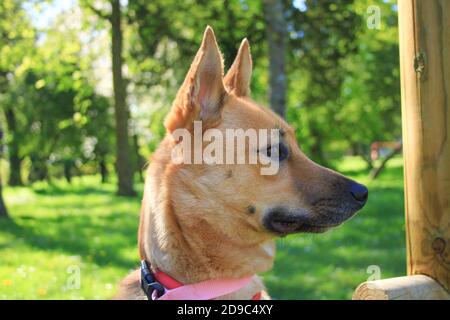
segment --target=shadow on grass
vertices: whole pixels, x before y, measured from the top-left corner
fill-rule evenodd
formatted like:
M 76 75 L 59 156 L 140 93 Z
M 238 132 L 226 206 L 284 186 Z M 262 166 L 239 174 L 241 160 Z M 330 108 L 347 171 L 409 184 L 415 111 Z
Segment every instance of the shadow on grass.
M 112 192 L 109 190 L 102 189 L 91 187 L 82 188 L 70 190 L 66 188 L 62 188 L 54 185 L 46 188 L 41 187 L 33 188 L 33 192 L 40 195 L 62 196 L 71 195 L 112 195 Z
M 121 198 L 126 199 L 140 198 L 143 194 L 139 191 L 137 196 L 120 196 L 115 193 L 115 191 L 108 189 L 96 187 L 82 187 L 78 186 L 71 188 L 66 187 L 68 186 L 60 186 L 52 184 L 46 187 L 39 186 L 33 188 L 33 192 L 40 195 L 62 196 L 71 195 L 77 195 L 81 196 L 86 195 L 106 195 L 117 196 Z
M 123 213 L 113 213 L 104 217 L 74 216 L 66 216 L 47 218 L 37 218 L 30 216 L 24 216 L 19 218 L 17 222 L 13 220 L 3 221 L 0 222 L 0 231 L 4 231 L 16 235 L 20 235 L 20 240 L 28 246 L 35 249 L 47 251 L 51 250 L 70 255 L 79 256 L 85 261 L 92 262 L 100 266 L 109 265 L 114 265 L 119 267 L 128 269 L 137 265 L 137 261 L 133 261 L 124 257 L 119 254 L 120 250 L 132 247 L 137 247 L 137 230 L 138 222 L 136 217 L 128 215 L 126 218 Z M 8 245 L 9 244 L 0 245 L 0 250 Z M 35 227 L 38 223 L 39 229 Z
M 5 232 L 13 235 L 17 241 L 35 250 L 52 251 L 73 256 L 80 256 L 84 261 L 94 263 L 100 266 L 113 265 L 125 269 L 129 269 L 137 265 L 137 261 L 128 258 L 120 252 L 135 249 L 137 258 L 137 239 L 139 204 L 138 198 L 125 198 L 116 196 L 113 190 L 91 187 L 61 188 L 57 186 L 50 186 L 46 188 L 33 188 L 33 192 L 37 195 L 36 203 L 21 203 L 12 207 L 11 211 L 15 213 L 13 219 L 6 219 L 0 220 L 0 232 Z M 0 249 L 13 246 L 14 243 L 0 243 Z

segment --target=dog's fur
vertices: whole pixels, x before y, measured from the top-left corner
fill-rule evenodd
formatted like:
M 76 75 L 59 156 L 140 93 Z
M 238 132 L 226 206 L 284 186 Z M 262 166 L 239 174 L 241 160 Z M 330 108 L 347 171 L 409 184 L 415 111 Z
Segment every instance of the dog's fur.
M 227 75 L 223 78 L 223 62 L 213 31 L 208 26 L 201 46 L 179 91 L 165 122 L 167 134 L 152 158 L 147 174 L 141 213 L 138 239 L 140 256 L 150 262 L 153 269 L 158 268 L 179 281 L 187 284 L 212 279 L 233 277 L 240 278 L 268 270 L 272 267 L 275 251 L 274 238 L 296 232 L 322 232 L 350 218 L 363 204 L 355 202 L 348 191 L 350 180 L 335 172 L 317 165 L 306 157 L 298 147 L 293 130 L 286 122 L 267 108 L 259 106 L 249 97 L 252 62 L 248 41 L 244 38 L 234 62 Z M 228 128 L 281 129 L 284 133 L 283 140 L 289 150 L 289 157 L 280 164 L 279 173 L 271 176 L 260 175 L 260 165 L 233 165 L 173 164 L 170 154 L 177 143 L 171 134 L 177 127 L 192 130 L 194 120 L 203 120 L 203 128 L 216 128 L 222 131 Z M 139 282 L 139 271 L 135 271 L 121 282 L 117 299 L 146 299 Z M 260 279 L 255 276 L 251 284 L 239 291 L 220 298 L 225 299 L 248 299 L 265 288 Z

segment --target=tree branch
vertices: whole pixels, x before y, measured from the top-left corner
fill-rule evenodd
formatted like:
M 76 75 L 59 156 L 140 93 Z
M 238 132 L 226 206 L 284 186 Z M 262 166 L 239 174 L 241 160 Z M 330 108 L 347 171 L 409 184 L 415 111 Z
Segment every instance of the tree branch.
M 109 14 L 102 10 L 98 9 L 93 6 L 93 4 L 87 3 L 85 3 L 86 6 L 98 16 L 103 19 L 110 21 L 111 21 L 111 14 Z
M 403 143 L 398 143 L 400 144 L 396 147 L 387 155 L 378 168 L 373 168 L 370 174 L 370 179 L 372 180 L 376 179 L 383 170 L 385 167 L 386 163 L 402 150 Z

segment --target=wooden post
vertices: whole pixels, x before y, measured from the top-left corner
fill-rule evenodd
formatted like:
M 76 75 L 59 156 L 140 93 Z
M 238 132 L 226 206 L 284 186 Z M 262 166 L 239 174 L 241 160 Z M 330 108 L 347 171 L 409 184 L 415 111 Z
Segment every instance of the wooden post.
M 431 289 L 441 292 L 436 285 L 450 291 L 450 0 L 398 0 L 399 19 L 402 116 L 405 168 L 405 193 L 407 256 L 407 272 L 409 276 L 401 280 L 401 287 L 423 292 Z M 398 282 L 395 278 L 360 285 L 356 291 L 354 298 L 365 298 L 361 294 L 366 290 L 398 287 Z M 411 275 L 427 275 L 426 285 Z M 450 295 L 439 294 L 439 298 L 450 298 Z M 421 293 L 420 297 L 427 296 Z
M 402 116 L 405 162 L 405 194 L 407 249 L 407 270 L 409 275 L 422 274 L 430 276 L 448 290 L 450 289 L 450 0 L 429 0 L 425 1 L 399 0 L 400 66 L 401 70 Z

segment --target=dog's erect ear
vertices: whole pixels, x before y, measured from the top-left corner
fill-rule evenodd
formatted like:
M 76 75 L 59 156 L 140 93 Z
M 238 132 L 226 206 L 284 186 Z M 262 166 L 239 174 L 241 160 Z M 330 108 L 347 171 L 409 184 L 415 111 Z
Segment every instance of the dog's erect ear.
M 183 84 L 179 90 L 171 110 L 165 120 L 166 129 L 170 132 L 178 128 L 191 128 L 194 120 L 201 120 L 210 124 L 217 122 L 220 118 L 221 108 L 223 99 L 226 92 L 223 82 L 223 59 L 218 47 L 214 33 L 211 27 L 208 26 L 205 31 L 202 43 L 187 74 Z
M 250 92 L 250 86 L 252 71 L 252 60 L 251 56 L 249 43 L 246 38 L 242 41 L 235 60 L 233 64 L 227 73 L 224 79 L 225 86 L 232 92 L 233 92 L 238 96 L 248 96 Z

